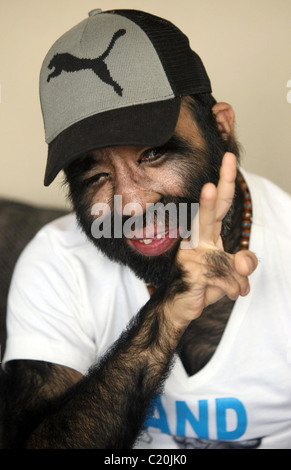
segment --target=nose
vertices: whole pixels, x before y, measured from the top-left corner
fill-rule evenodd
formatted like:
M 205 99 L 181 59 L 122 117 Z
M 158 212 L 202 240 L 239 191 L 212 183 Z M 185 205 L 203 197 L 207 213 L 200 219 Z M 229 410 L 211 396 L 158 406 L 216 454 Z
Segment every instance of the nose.
M 139 187 L 134 187 L 136 188 L 126 186 L 123 191 L 119 191 L 120 200 L 119 207 L 117 210 L 118 212 L 122 211 L 122 215 L 126 216 L 137 215 L 135 216 L 141 215 L 146 212 L 147 204 L 154 204 L 160 200 L 160 195 L 152 191 Z
M 161 196 L 160 195 L 155 187 L 155 182 L 150 179 L 138 163 L 136 158 L 129 158 L 129 154 L 127 151 L 125 158 L 122 151 L 119 154 L 115 159 L 114 165 L 115 167 L 115 196 L 119 196 L 119 207 L 115 209 L 119 212 L 122 211 L 122 215 L 128 216 L 135 215 L 140 215 L 144 213 L 146 209 L 146 205 L 158 202 Z M 134 152 L 131 148 L 129 152 Z

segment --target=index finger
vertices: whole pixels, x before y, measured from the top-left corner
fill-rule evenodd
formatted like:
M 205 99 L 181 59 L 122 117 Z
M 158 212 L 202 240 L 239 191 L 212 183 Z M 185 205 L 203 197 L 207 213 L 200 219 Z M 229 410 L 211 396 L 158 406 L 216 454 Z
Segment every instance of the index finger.
M 199 242 L 216 243 L 220 235 L 222 221 L 232 204 L 235 191 L 236 167 L 236 158 L 234 154 L 230 153 L 226 153 L 223 157 L 220 170 L 219 181 L 217 187 L 212 183 L 208 183 L 202 188 L 199 207 Z
M 192 222 L 190 243 L 190 247 L 195 248 L 197 244 L 203 242 L 212 244 L 216 244 L 221 231 L 221 224 L 223 219 L 231 207 L 235 191 L 236 167 L 236 158 L 234 154 L 230 153 L 226 153 L 223 157 L 220 172 L 220 177 L 217 187 L 212 183 L 206 183 L 201 190 L 199 205 L 199 212 L 194 218 Z
M 199 243 L 203 242 L 212 244 L 215 237 L 216 219 L 216 205 L 217 187 L 212 183 L 206 183 L 203 187 L 201 191 L 198 207 L 198 209 L 192 220 L 191 225 L 190 235 L 183 239 L 180 245 L 182 249 L 192 249 L 197 247 Z

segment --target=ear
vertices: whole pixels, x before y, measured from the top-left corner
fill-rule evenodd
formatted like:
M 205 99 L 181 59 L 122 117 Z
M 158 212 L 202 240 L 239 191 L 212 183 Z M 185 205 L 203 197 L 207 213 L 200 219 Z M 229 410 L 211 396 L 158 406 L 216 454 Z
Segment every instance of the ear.
M 215 117 L 218 129 L 221 134 L 221 136 L 224 140 L 228 138 L 229 135 L 234 135 L 235 119 L 235 114 L 232 107 L 227 103 L 219 102 L 213 106 L 212 111 Z

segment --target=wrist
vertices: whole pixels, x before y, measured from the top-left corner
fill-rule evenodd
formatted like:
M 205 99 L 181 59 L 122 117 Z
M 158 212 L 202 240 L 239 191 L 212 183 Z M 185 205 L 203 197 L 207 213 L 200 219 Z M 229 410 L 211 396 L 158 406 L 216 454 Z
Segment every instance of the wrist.
M 178 337 L 182 336 L 182 335 L 189 324 L 192 320 L 192 318 L 185 318 L 181 313 L 180 307 L 176 304 L 175 300 L 165 302 L 163 310 L 164 316 L 166 321 L 171 329 L 175 332 Z

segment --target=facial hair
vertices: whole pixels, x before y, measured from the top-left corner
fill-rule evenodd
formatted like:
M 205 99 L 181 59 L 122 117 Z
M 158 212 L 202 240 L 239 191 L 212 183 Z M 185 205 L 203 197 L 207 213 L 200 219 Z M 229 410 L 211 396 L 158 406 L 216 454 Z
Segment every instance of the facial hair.
M 83 228 L 95 246 L 106 256 L 112 261 L 128 267 L 134 272 L 136 276 L 144 281 L 157 287 L 165 281 L 166 277 L 169 273 L 174 260 L 182 238 L 178 231 L 178 238 L 175 244 L 167 251 L 157 256 L 146 256 L 137 251 L 128 244 L 124 235 L 119 238 L 114 238 L 114 222 L 115 222 L 113 214 L 108 221 L 104 220 L 104 225 L 111 227 L 111 232 L 108 237 L 95 238 L 92 232 L 88 233 L 90 229 L 89 226 L 93 220 L 87 222 Z M 179 209 L 181 203 L 187 208 L 187 218 L 188 226 L 184 228 L 190 231 L 191 219 L 191 202 L 185 198 L 179 197 L 173 197 L 169 198 L 163 198 L 159 201 L 164 208 L 170 203 L 175 205 L 177 209 L 177 218 L 179 221 Z M 141 226 L 145 227 L 151 217 L 147 217 L 146 211 L 142 217 L 144 222 Z M 121 221 L 122 227 L 131 218 L 122 216 Z M 165 211 L 165 227 L 169 227 L 168 213 Z
M 132 270 L 137 277 L 148 283 L 157 287 L 166 282 L 172 267 L 175 261 L 176 255 L 182 238 L 178 238 L 176 243 L 167 251 L 157 256 L 145 256 L 129 246 L 124 235 L 120 238 L 114 238 L 114 236 L 99 238 L 95 238 L 92 233 L 92 226 L 94 219 L 90 212 L 90 202 L 85 198 L 75 206 L 76 215 L 80 226 L 94 246 L 112 261 L 128 267 Z M 173 159 L 173 165 L 177 164 L 177 170 L 183 183 L 183 187 L 182 194 L 170 196 L 162 195 L 160 202 L 165 205 L 172 202 L 176 205 L 178 214 L 180 203 L 187 204 L 187 214 L 188 230 L 190 229 L 191 221 L 191 204 L 199 202 L 199 198 L 202 187 L 205 183 L 210 181 L 217 185 L 219 177 L 219 171 L 224 149 L 219 146 L 215 146 L 215 156 L 213 148 L 210 156 L 208 151 L 194 149 L 185 156 L 180 156 L 178 160 Z M 231 217 L 232 211 L 231 209 L 223 220 L 222 229 L 222 237 L 226 234 L 231 224 Z M 112 214 L 110 223 L 112 234 L 114 233 L 114 217 Z M 123 217 L 122 222 L 124 223 L 129 218 Z M 146 214 L 144 214 L 144 220 L 146 220 Z

